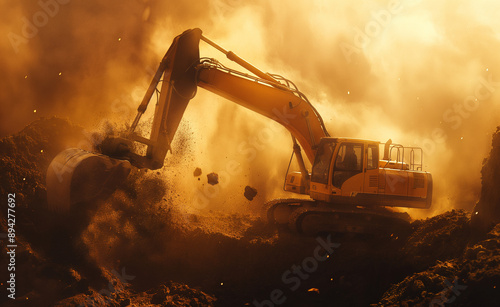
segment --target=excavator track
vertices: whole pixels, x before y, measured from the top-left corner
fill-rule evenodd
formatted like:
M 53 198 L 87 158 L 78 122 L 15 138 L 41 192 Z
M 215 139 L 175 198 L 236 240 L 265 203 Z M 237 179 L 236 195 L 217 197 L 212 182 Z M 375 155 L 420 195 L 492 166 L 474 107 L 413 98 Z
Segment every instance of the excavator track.
M 382 208 L 370 209 L 372 208 L 356 207 L 348 208 L 325 204 L 312 207 L 304 207 L 294 211 L 289 218 L 289 229 L 300 234 L 311 235 L 315 235 L 321 233 L 354 233 L 387 235 L 394 234 L 401 234 L 411 229 L 409 216 L 407 214 L 395 212 Z
M 315 201 L 310 199 L 289 198 L 285 199 L 275 199 L 268 202 L 264 205 L 262 215 L 261 215 L 265 222 L 269 224 L 279 226 L 288 225 L 290 215 L 295 211 L 300 208 L 307 207 L 311 205 L 314 205 Z
M 410 217 L 405 213 L 395 212 L 385 208 L 371 208 L 341 204 L 326 203 L 312 200 L 290 198 L 292 199 L 276 199 L 266 203 L 262 216 L 267 223 L 281 227 L 287 227 L 291 232 L 308 235 L 315 235 L 323 233 L 352 233 L 389 235 L 403 233 L 411 229 L 410 224 Z

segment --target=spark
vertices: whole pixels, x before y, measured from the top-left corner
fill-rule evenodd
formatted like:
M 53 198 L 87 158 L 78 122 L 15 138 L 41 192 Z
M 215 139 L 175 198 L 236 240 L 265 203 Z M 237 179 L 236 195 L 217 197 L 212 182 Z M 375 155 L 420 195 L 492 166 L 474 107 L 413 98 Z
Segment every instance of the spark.
M 462 140 L 465 138 L 461 137 L 461 141 Z
M 486 71 L 489 71 L 488 67 L 487 69 L 486 67 Z
M 222 282 L 219 284 L 222 286 L 225 284 Z
M 475 212 L 475 215 L 479 214 L 477 213 L 479 212 Z
M 23 78 L 27 79 L 28 77 L 28 75 L 24 75 L 26 76 Z
M 43 153 L 43 149 L 39 152 Z
M 62 72 L 59 72 L 59 76 L 63 75 L 62 74 Z
M 121 41 L 121 38 L 118 38 L 118 41 Z
M 348 96 L 350 93 L 350 91 L 347 91 Z
M 25 178 L 23 178 L 23 181 L 25 181 Z
M 37 111 L 38 110 L 34 109 L 33 113 L 36 113 Z

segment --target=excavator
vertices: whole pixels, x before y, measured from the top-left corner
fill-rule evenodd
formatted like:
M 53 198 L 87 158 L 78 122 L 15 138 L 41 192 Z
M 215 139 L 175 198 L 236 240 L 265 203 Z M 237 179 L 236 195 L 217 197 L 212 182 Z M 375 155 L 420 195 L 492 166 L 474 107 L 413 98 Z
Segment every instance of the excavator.
M 177 36 L 163 58 L 137 110 L 137 114 L 129 128 L 118 135 L 109 136 L 99 145 L 100 153 L 90 152 L 75 148 L 70 148 L 60 153 L 52 160 L 46 175 L 47 193 L 49 208 L 62 214 L 73 212 L 82 203 L 110 195 L 127 176 L 133 167 L 153 170 L 162 168 L 180 122 L 188 104 L 195 96 L 199 87 L 227 99 L 279 123 L 291 133 L 292 156 L 297 161 L 298 170 L 290 172 L 290 164 L 285 177 L 284 190 L 301 196 L 268 201 L 263 207 L 262 217 L 267 223 L 299 233 L 314 234 L 326 232 L 357 233 L 391 232 L 408 227 L 410 220 L 408 213 L 394 211 L 393 207 L 416 208 L 430 208 L 432 201 L 432 177 L 430 173 L 423 171 L 423 153 L 421 148 L 393 144 L 391 140 L 384 143 L 362 139 L 331 137 L 320 114 L 293 82 L 275 74 L 265 73 L 232 52 L 224 49 L 203 35 L 199 28 L 188 30 Z M 199 46 L 201 40 L 223 53 L 230 60 L 244 68 L 246 72 L 230 69 L 213 58 L 200 58 Z M 136 129 L 154 94 L 159 92 L 149 137 L 141 136 Z

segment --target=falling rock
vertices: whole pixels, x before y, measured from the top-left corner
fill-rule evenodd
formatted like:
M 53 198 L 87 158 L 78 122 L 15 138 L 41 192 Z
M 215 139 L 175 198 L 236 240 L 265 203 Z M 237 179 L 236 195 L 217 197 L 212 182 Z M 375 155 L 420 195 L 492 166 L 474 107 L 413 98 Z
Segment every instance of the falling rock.
M 218 178 L 218 174 L 213 172 L 209 174 L 207 174 L 207 179 L 209 184 L 214 185 L 218 184 L 219 183 Z
M 194 170 L 193 175 L 194 177 L 198 177 L 201 176 L 202 172 L 201 168 L 198 167 Z
M 244 196 L 249 200 L 252 201 L 255 196 L 257 195 L 257 191 L 256 189 L 251 187 L 247 185 L 245 188 Z

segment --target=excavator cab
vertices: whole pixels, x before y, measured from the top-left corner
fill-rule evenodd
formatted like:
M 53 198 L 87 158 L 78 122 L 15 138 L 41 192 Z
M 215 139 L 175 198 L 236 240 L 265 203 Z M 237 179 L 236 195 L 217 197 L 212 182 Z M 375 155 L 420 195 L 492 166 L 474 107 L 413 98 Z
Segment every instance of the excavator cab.
M 318 146 L 317 153 L 312 168 L 309 186 L 301 186 L 301 172 L 290 172 L 287 176 L 284 190 L 301 194 L 309 194 L 313 199 L 330 203 L 342 203 L 367 206 L 391 206 L 417 208 L 429 208 L 432 200 L 432 177 L 430 173 L 422 171 L 422 162 L 423 154 L 421 149 L 416 147 L 406 147 L 396 144 L 385 143 L 384 158 L 380 159 L 379 153 L 381 144 L 379 142 L 356 139 L 322 138 Z M 405 156 L 409 157 L 409 162 L 405 161 Z
M 287 199 L 280 202 L 272 201 L 267 204 L 265 215 L 266 219 L 277 225 L 287 223 L 289 228 L 299 233 L 316 234 L 320 232 L 341 232 L 383 234 L 406 232 L 410 227 L 410 217 L 406 213 L 394 211 L 386 207 L 430 208 L 432 200 L 432 175 L 422 170 L 423 151 L 416 147 L 406 147 L 393 143 L 390 139 L 385 145 L 375 141 L 356 139 L 324 137 L 319 142 L 308 185 L 304 186 L 301 180 L 302 172 L 289 172 L 286 177 L 285 190 L 310 196 L 311 200 L 297 199 Z M 384 148 L 384 157 L 380 159 L 380 147 Z
M 393 145 L 389 144 L 382 160 L 379 159 L 380 142 L 356 139 L 324 138 L 319 143 L 316 157 L 312 169 L 309 192 L 312 199 L 325 202 L 367 206 L 391 206 L 417 208 L 427 208 L 431 206 L 432 186 L 432 178 L 430 174 L 421 170 L 422 166 L 422 149 L 415 147 L 404 147 L 400 145 Z M 288 183 L 285 190 L 294 191 L 301 190 L 292 188 L 293 183 Z M 296 174 L 289 174 L 286 181 L 295 181 Z M 410 160 L 408 164 L 404 159 L 405 150 Z M 420 160 L 416 161 L 417 156 Z

